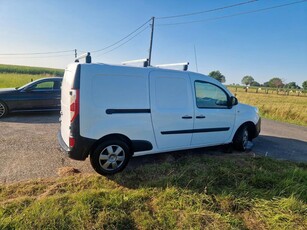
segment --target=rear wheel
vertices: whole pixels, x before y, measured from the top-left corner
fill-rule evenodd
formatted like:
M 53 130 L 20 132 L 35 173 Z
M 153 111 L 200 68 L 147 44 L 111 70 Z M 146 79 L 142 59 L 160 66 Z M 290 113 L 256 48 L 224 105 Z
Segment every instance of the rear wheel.
M 238 130 L 233 140 L 233 144 L 235 148 L 236 149 L 242 151 L 243 151 L 247 150 L 249 139 L 249 137 L 248 126 L 244 125 Z
M 5 117 L 6 116 L 8 112 L 8 108 L 4 102 L 0 101 L 0 118 Z
M 131 157 L 131 150 L 128 144 L 125 142 L 121 140 L 108 140 L 99 145 L 94 151 L 91 155 L 90 158 L 91 164 L 95 171 L 100 174 L 103 175 L 109 175 L 114 174 L 123 170 L 126 166 L 128 162 Z

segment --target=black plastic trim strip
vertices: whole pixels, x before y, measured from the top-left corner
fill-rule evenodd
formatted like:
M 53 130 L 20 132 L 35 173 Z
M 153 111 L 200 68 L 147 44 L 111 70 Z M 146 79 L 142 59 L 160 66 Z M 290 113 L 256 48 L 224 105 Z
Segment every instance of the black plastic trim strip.
M 137 152 L 144 151 L 152 150 L 153 148 L 152 144 L 151 143 L 151 142 L 144 140 L 132 140 L 131 143 L 132 141 L 133 152 Z
M 162 131 L 161 133 L 162 135 L 175 134 L 184 134 L 193 133 L 214 132 L 227 131 L 231 128 L 227 127 L 222 127 L 220 128 L 214 128 L 198 129 L 182 130 L 166 131 Z
M 126 114 L 141 113 L 151 113 L 151 110 L 149 109 L 107 109 L 106 112 L 106 114 Z

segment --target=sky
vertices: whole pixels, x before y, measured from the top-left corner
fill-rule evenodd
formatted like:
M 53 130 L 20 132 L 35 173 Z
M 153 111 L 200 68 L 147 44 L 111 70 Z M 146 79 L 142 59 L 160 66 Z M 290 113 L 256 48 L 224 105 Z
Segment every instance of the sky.
M 302 82 L 307 80 L 307 0 L 301 3 L 259 12 L 231 17 L 226 16 L 294 2 L 298 0 L 261 0 L 231 8 L 188 16 L 162 19 L 161 17 L 186 14 L 209 10 L 248 1 L 249 0 L 189 0 L 157 0 L 153 1 L 145 0 L 89 0 L 85 1 L 77 0 L 0 0 L 0 64 L 10 64 L 62 68 L 74 61 L 74 48 L 80 54 L 101 49 L 115 43 L 139 27 L 151 18 L 155 16 L 152 56 L 152 65 L 183 62 L 190 62 L 188 70 L 205 74 L 218 69 L 226 78 L 226 84 L 241 83 L 241 79 L 246 75 L 252 76 L 256 81 L 263 83 L 274 77 L 278 77 L 287 82 L 295 82 L 301 86 Z M 116 45 L 102 51 L 92 53 L 92 62 L 119 64 L 124 61 L 144 58 L 148 57 L 151 30 L 149 23 L 136 33 Z M 55 52 L 70 50 L 64 53 L 53 53 L 46 55 L 3 55 L 8 54 Z M 164 24 L 184 23 L 188 21 L 201 21 L 193 23 L 169 25 Z

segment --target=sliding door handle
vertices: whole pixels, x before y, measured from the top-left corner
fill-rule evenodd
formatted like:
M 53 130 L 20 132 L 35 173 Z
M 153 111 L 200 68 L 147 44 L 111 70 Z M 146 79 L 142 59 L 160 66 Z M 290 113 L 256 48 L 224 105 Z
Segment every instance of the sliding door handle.
M 200 115 L 195 117 L 198 119 L 201 119 L 206 118 L 204 115 Z
M 181 118 L 183 119 L 192 119 L 192 116 L 191 116 L 186 115 Z

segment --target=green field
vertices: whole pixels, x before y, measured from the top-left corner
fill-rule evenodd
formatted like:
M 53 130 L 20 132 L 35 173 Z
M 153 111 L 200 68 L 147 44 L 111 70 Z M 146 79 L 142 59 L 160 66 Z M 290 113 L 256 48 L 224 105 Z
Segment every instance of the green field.
M 189 155 L 183 154 L 177 154 L 173 161 L 148 164 L 135 169 L 130 169 L 109 178 L 96 175 L 78 175 L 60 178 L 0 185 L 0 229 L 297 229 L 307 229 L 307 165 L 284 162 L 280 162 L 266 158 L 257 158 L 235 154 L 214 156 L 198 154 Z
M 19 87 L 28 83 L 35 80 L 42 78 L 46 78 L 48 76 L 44 75 L 37 75 L 23 74 L 5 73 L 0 73 L 0 88 L 12 88 Z
M 6 65 L 0 64 L 0 73 L 14 73 L 23 74 L 42 75 L 63 76 L 64 72 L 64 70 L 60 69 L 49 68 L 39 67 L 21 66 L 13 65 Z
M 54 76 L 63 76 L 64 72 L 64 70 L 48 68 L 34 67 L 20 66 L 8 65 L 4 65 L 0 64 L 0 88 L 13 88 L 18 87 L 30 82 L 31 80 L 35 80 L 41 78 L 49 77 Z
M 290 123 L 305 126 L 307 126 L 307 96 L 292 96 L 280 95 L 269 93 L 271 94 L 257 93 L 252 93 L 241 91 L 235 92 L 234 88 L 230 87 L 229 88 L 237 97 L 240 102 L 252 105 L 258 107 L 261 115 L 263 117 L 271 119 Z

